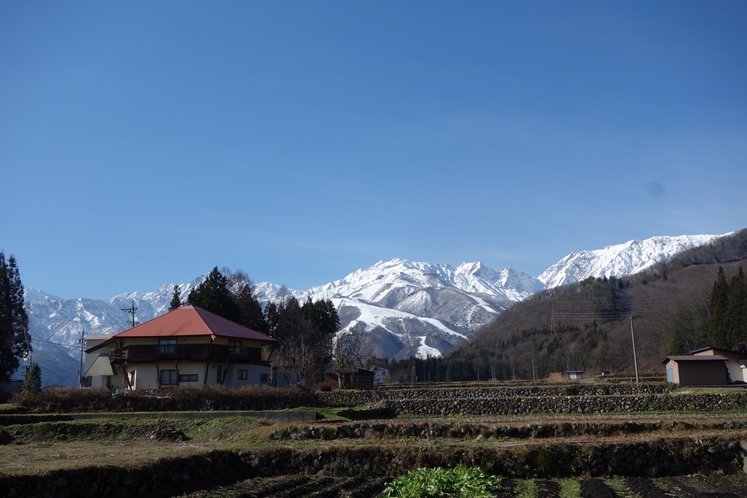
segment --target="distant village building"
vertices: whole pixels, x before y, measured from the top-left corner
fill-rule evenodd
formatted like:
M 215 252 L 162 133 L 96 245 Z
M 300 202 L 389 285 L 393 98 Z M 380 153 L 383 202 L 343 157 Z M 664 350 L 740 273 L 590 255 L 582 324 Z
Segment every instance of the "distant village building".
M 233 322 L 200 308 L 186 305 L 118 334 L 103 339 L 97 336 L 88 336 L 91 346 L 86 349 L 86 376 L 91 377 L 93 386 L 100 387 L 118 386 L 125 389 L 156 389 L 169 386 L 195 386 L 214 384 L 237 387 L 249 384 L 265 384 L 269 382 L 270 364 L 262 358 L 262 347 L 278 340 Z
M 551 381 L 559 381 L 563 380 L 563 373 L 561 372 L 551 372 L 548 376 L 548 380 Z
M 374 372 L 374 384 L 383 384 L 391 382 L 391 377 L 390 370 L 386 368 L 372 366 L 368 368 Z
M 581 378 L 585 371 L 584 369 L 579 369 L 581 370 L 567 370 L 566 373 L 569 377 L 572 380 L 576 380 Z
M 366 369 L 358 368 L 346 368 L 343 372 L 343 378 L 342 382 L 339 381 L 337 372 L 331 368 L 324 371 L 327 383 L 334 388 L 369 390 L 373 389 L 374 385 L 374 372 Z

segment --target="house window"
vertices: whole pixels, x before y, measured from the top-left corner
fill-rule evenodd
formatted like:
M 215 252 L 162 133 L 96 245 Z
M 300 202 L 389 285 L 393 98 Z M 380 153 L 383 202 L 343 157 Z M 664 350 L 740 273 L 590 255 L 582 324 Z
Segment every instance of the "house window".
M 269 383 L 269 374 L 261 374 L 260 379 L 260 383 L 265 384 Z
M 172 355 L 176 353 L 176 349 L 177 339 L 175 338 L 168 338 L 164 339 L 159 339 L 159 344 L 157 348 L 157 354 L 164 355 Z
M 237 356 L 241 354 L 241 349 L 242 340 L 240 339 L 229 339 L 229 354 L 233 356 Z
M 179 378 L 177 370 L 161 370 L 160 382 L 161 386 L 174 385 L 178 385 L 178 380 Z
M 241 369 L 239 370 L 238 371 L 238 380 L 247 380 L 248 378 L 248 371 L 246 370 Z
M 183 374 L 179 375 L 179 382 L 197 382 L 198 380 L 198 374 Z

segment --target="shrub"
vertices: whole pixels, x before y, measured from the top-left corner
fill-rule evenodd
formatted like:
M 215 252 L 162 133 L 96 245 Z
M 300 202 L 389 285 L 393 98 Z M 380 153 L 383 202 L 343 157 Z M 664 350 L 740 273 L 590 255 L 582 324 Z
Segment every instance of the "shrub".
M 487 498 L 493 496 L 492 492 L 501 489 L 501 479 L 487 474 L 477 467 L 467 467 L 462 463 L 453 469 L 433 468 L 422 468 L 409 472 L 405 475 L 397 478 L 387 485 L 379 498 L 424 498 L 454 496 L 478 498 Z

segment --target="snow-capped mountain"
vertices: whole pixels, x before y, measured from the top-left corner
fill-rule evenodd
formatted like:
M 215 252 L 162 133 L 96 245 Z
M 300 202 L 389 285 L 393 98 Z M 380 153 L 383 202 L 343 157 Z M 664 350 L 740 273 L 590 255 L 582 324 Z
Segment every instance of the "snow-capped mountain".
M 547 288 L 551 288 L 573 283 L 592 277 L 619 277 L 639 272 L 649 268 L 683 251 L 704 245 L 719 237 L 725 236 L 730 234 L 722 235 L 698 235 L 690 236 L 686 235 L 674 237 L 666 236 L 657 236 L 642 241 L 632 240 L 622 244 L 612 245 L 598 250 L 574 252 L 565 257 L 542 273 L 537 279 Z
M 300 300 L 331 299 L 337 307 L 341 322 L 341 333 L 362 329 L 372 336 L 377 356 L 396 358 L 438 356 L 481 326 L 488 323 L 509 306 L 541 290 L 575 282 L 589 277 L 622 276 L 641 271 L 682 251 L 705 244 L 718 237 L 713 235 L 673 237 L 655 237 L 641 241 L 635 240 L 597 250 L 572 253 L 535 278 L 509 267 L 496 271 L 480 263 L 464 263 L 456 267 L 397 259 L 379 262 L 368 268 L 358 270 L 339 280 L 303 291 L 265 282 L 255 284 L 255 292 L 262 305 L 289 295 Z M 131 315 L 123 310 L 135 306 L 137 322 L 143 322 L 165 313 L 171 300 L 174 284 L 167 284 L 152 292 L 121 294 L 107 301 L 86 299 L 62 299 L 34 289 L 27 289 L 25 296 L 34 348 L 34 360 L 41 364 L 44 384 L 76 385 L 79 365 L 81 330 L 87 334 L 113 334 L 131 327 Z M 178 285 L 184 297 L 201 281 L 199 277 L 192 282 Z

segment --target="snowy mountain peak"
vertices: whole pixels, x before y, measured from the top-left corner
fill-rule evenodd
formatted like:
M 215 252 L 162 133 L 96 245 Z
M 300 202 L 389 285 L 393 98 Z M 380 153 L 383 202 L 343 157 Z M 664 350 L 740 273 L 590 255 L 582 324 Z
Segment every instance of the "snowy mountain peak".
M 547 288 L 574 283 L 590 277 L 619 277 L 642 271 L 683 251 L 706 244 L 723 235 L 685 235 L 676 237 L 666 236 L 658 236 L 643 240 L 633 240 L 620 244 L 608 246 L 597 250 L 574 252 L 565 257 L 542 273 L 538 278 Z

